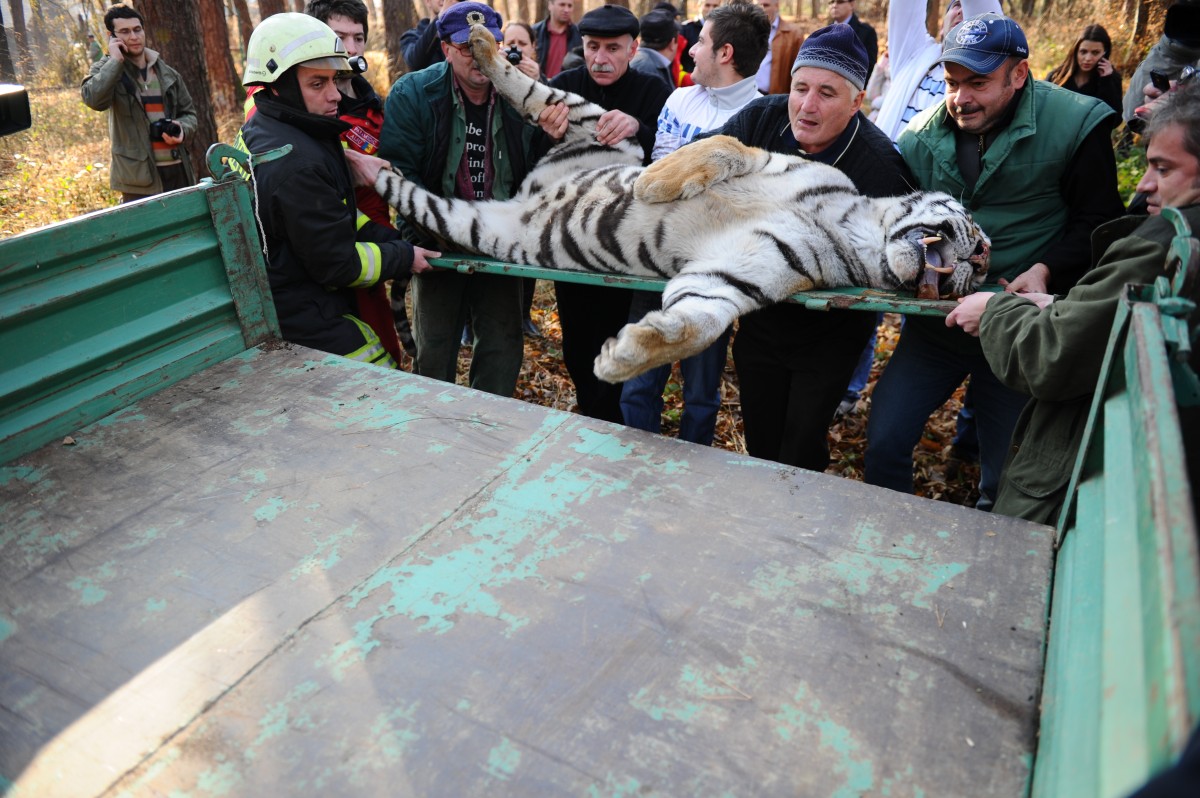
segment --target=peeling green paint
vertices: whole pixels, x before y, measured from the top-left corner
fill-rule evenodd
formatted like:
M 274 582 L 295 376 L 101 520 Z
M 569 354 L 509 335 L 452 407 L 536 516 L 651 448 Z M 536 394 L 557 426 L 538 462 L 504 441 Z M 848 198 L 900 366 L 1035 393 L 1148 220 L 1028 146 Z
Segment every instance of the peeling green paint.
M 307 680 L 300 683 L 290 690 L 284 699 L 269 706 L 258 722 L 259 733 L 244 753 L 247 759 L 254 759 L 258 748 L 271 739 L 281 736 L 290 730 L 310 730 L 315 727 L 312 719 L 304 707 L 307 699 L 318 692 L 321 686 L 314 680 Z
M 316 551 L 301 560 L 291 571 L 291 579 L 294 581 L 317 570 L 329 570 L 335 566 L 341 561 L 340 544 L 352 539 L 358 532 L 357 524 L 336 532 L 327 537 L 316 540 Z M 325 518 L 304 518 L 305 523 L 315 529 L 321 529 L 326 520 Z
M 95 570 L 94 577 L 81 575 L 69 582 L 68 587 L 79 594 L 81 604 L 85 606 L 93 606 L 104 600 L 109 593 L 98 584 L 96 580 L 109 580 L 115 576 L 115 564 L 110 561 L 103 564 Z
M 158 613 L 163 611 L 166 609 L 167 603 L 165 599 L 148 598 L 145 603 L 145 611 L 148 613 Z
M 502 738 L 499 744 L 494 747 L 489 751 L 487 759 L 487 772 L 494 777 L 507 781 L 516 773 L 521 761 L 521 751 L 509 738 Z
M 18 627 L 16 623 L 10 619 L 0 615 L 0 643 L 1 643 L 15 633 Z
M 271 497 L 265 504 L 257 508 L 254 512 L 255 519 L 260 522 L 266 522 L 273 521 L 281 514 L 294 505 L 294 502 L 289 502 L 284 500 L 280 497 Z
M 642 785 L 636 778 L 615 776 L 611 773 L 606 775 L 604 785 L 590 785 L 587 794 L 593 798 L 624 798 L 628 796 L 639 796 L 645 794 Z
M 215 796 L 234 795 L 239 793 L 238 787 L 242 784 L 243 780 L 235 762 L 224 762 L 201 773 L 197 779 L 197 789 L 206 794 Z

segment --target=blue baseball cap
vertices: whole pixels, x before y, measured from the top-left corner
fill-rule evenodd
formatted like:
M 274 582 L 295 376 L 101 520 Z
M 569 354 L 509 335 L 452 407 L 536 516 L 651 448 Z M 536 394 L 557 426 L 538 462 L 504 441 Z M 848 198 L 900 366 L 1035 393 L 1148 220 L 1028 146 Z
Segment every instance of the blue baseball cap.
M 483 24 L 498 42 L 502 39 L 502 21 L 500 15 L 490 7 L 480 2 L 461 2 L 452 6 L 437 18 L 436 25 L 439 38 L 454 44 L 462 44 L 468 40 L 472 24 Z
M 961 65 L 977 74 L 985 75 L 993 72 L 1010 57 L 1028 58 L 1029 52 L 1027 40 L 1021 27 L 1013 20 L 1000 14 L 989 12 L 965 19 L 948 33 L 943 42 L 943 50 L 939 62 L 949 62 Z

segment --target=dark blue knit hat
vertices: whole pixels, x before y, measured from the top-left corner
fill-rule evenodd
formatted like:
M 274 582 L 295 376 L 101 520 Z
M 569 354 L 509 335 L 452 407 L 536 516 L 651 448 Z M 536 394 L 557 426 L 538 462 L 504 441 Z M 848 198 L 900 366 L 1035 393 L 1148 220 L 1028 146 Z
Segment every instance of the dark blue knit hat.
M 802 67 L 814 67 L 832 71 L 846 78 L 860 91 L 864 88 L 868 75 L 868 59 L 866 49 L 852 28 L 846 23 L 836 23 L 814 31 L 805 39 L 792 66 L 792 73 Z

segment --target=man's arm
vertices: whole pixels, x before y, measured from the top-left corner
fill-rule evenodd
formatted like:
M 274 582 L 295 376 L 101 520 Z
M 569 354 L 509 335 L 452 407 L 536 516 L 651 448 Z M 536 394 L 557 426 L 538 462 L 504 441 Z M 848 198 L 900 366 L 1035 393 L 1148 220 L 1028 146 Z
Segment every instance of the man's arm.
M 81 84 L 81 98 L 85 105 L 97 111 L 107 110 L 111 106 L 115 93 L 116 87 L 120 80 L 124 67 L 122 62 L 110 57 L 105 57 L 91 66 L 88 75 Z
M 417 71 L 432 65 L 435 61 L 433 53 L 440 46 L 435 23 L 432 19 L 406 47 L 402 41 L 402 54 L 410 71 Z
M 1166 223 L 1153 218 L 1134 234 L 1111 245 L 1099 265 L 1063 298 L 1042 309 L 1022 297 L 1009 294 L 993 295 L 979 320 L 979 334 L 985 356 L 998 378 L 1011 388 L 1043 400 L 1062 401 L 1090 394 L 1095 388 L 1119 297 L 1126 283 L 1147 283 L 1164 270 L 1166 246 L 1142 236 L 1153 225 Z
M 413 260 L 413 248 L 392 231 L 393 240 L 356 245 L 357 222 L 347 205 L 340 201 L 340 193 L 333 178 L 324 166 L 311 166 L 289 174 L 273 194 L 271 211 L 297 259 L 311 278 L 320 285 L 335 287 L 365 287 L 409 273 Z
M 678 117 L 673 106 L 673 100 L 679 96 L 678 92 L 683 90 L 677 90 L 668 99 L 658 117 L 655 141 L 651 156 L 651 161 L 656 161 L 676 150 L 687 142 L 682 135 L 683 123 Z
M 1031 290 L 1043 293 L 1065 293 L 1086 273 L 1091 261 L 1090 241 L 1092 232 L 1100 225 L 1123 214 L 1124 208 L 1118 192 L 1115 159 L 1109 136 L 1109 126 L 1103 123 L 1096 126 L 1084 139 L 1067 168 L 1061 186 L 1062 196 L 1068 208 L 1068 217 L 1062 235 L 1042 252 L 1031 269 L 1014 279 L 1006 288 L 1010 291 Z M 1045 270 L 1044 283 L 1035 279 Z

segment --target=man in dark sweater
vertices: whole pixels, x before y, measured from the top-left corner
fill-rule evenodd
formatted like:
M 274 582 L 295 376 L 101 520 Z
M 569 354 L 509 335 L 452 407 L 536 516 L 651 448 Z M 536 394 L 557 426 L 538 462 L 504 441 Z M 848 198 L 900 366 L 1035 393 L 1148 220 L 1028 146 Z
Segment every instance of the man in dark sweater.
M 798 305 L 784 303 L 741 317 L 732 352 L 740 385 L 747 451 L 754 456 L 821 472 L 828 466 L 827 429 L 859 357 L 875 326 L 875 314 L 850 311 L 809 311 Z M 867 75 L 867 53 L 850 27 L 834 24 L 813 33 L 804 42 L 793 64 L 790 94 L 772 95 L 751 102 L 715 133 L 733 136 L 746 144 L 831 165 L 845 173 L 864 196 L 879 197 L 909 194 L 912 177 L 890 140 L 860 112 Z
M 612 144 L 635 135 L 644 150 L 644 163 L 649 163 L 657 129 L 657 118 L 672 89 L 657 79 L 631 70 L 628 64 L 637 50 L 638 20 L 627 8 L 607 4 L 584 15 L 578 27 L 583 35 L 585 66 L 561 72 L 549 85 L 577 94 L 609 110 L 597 122 L 597 140 L 602 144 Z M 563 341 L 564 362 L 575 386 L 579 412 L 590 417 L 624 423 L 619 403 L 622 386 L 601 382 L 593 373 L 593 363 L 604 341 L 616 335 L 628 320 L 631 296 L 629 290 L 556 281 L 555 288 Z M 565 108 L 561 111 L 562 129 L 565 133 Z

